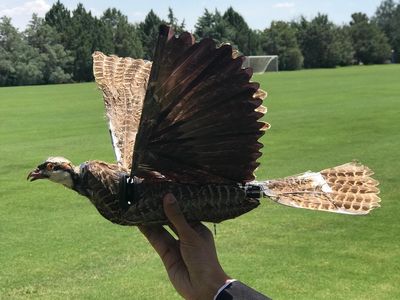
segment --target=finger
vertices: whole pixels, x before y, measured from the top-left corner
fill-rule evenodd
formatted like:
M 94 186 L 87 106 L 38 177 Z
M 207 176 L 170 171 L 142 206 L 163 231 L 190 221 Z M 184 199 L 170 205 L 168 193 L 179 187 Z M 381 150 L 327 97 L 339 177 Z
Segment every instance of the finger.
M 212 240 L 214 240 L 213 234 L 208 227 L 200 222 L 193 222 L 189 223 L 191 227 L 197 234 L 201 239 Z
M 197 223 L 190 224 L 190 225 L 193 229 L 195 231 L 199 234 L 201 235 L 210 233 L 211 235 L 212 233 L 208 227 L 202 223 L 201 222 L 197 222 Z
M 174 247 L 176 245 L 176 241 L 174 237 L 164 228 L 160 225 L 161 226 L 146 226 L 142 225 L 137 227 L 139 228 L 139 229 L 147 239 L 152 246 L 158 254 L 162 257 L 163 257 L 164 253 L 170 248 Z
M 191 240 L 196 236 L 196 232 L 190 227 L 180 209 L 175 197 L 170 193 L 165 195 L 163 201 L 164 211 L 168 219 L 176 230 L 180 239 L 183 240 Z

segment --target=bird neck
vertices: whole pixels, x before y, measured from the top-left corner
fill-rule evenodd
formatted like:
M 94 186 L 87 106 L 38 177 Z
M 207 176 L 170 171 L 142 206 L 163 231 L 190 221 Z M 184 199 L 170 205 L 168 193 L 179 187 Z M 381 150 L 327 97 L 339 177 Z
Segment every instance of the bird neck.
M 81 174 L 82 174 L 81 170 L 81 166 L 73 166 L 73 168 L 71 170 L 71 177 L 73 184 L 71 188 L 73 188 L 78 184 L 81 182 Z
M 87 162 L 83 163 L 78 166 L 74 166 L 71 171 L 71 174 L 72 184 L 71 188 L 80 194 L 84 196 L 89 197 L 90 195 L 87 188 L 87 183 L 86 185 L 87 180 L 86 176 Z

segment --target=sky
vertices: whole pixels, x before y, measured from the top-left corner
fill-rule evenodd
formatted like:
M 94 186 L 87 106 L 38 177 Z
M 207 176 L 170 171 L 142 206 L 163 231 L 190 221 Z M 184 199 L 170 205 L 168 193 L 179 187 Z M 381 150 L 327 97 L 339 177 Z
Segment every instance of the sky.
M 73 10 L 79 2 L 83 3 L 84 7 L 95 15 L 100 17 L 104 10 L 110 7 L 115 7 L 127 15 L 130 22 L 134 23 L 143 21 L 148 12 L 152 9 L 160 17 L 166 19 L 170 6 L 173 10 L 180 23 L 184 18 L 187 30 L 193 31 L 198 18 L 203 14 L 205 9 L 213 11 L 217 9 L 222 13 L 231 6 L 244 17 L 250 28 L 262 30 L 270 26 L 271 21 L 279 20 L 290 21 L 302 15 L 309 19 L 315 17 L 319 12 L 328 14 L 330 20 L 339 25 L 350 22 L 352 12 L 362 12 L 372 17 L 382 0 L 267 0 L 198 0 L 194 1 L 186 0 L 177 0 L 173 1 L 163 0 L 118 1 L 106 0 L 60 0 L 68 9 Z M 12 18 L 14 25 L 22 31 L 31 18 L 33 12 L 42 17 L 57 0 L 0 0 L 0 16 L 8 16 Z

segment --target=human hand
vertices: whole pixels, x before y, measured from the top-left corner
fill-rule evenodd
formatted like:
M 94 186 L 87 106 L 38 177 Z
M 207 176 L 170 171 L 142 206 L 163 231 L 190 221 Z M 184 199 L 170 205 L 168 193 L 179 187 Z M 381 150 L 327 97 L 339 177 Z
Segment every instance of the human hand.
M 218 261 L 214 240 L 211 231 L 205 226 L 199 222 L 193 225 L 189 225 L 185 219 L 173 194 L 167 194 L 163 200 L 163 205 L 166 216 L 171 223 L 170 227 L 177 235 L 180 240 L 176 240 L 162 225 L 152 226 L 139 226 L 140 230 L 145 236 L 161 258 L 167 271 L 170 280 L 177 292 L 186 299 L 213 299 L 218 290 L 229 278 L 225 273 Z

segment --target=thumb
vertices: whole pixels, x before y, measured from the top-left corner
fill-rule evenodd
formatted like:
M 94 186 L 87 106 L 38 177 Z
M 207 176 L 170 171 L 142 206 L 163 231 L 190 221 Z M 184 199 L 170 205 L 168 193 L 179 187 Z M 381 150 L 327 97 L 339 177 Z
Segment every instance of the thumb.
M 164 196 L 163 201 L 164 211 L 166 216 L 175 228 L 177 232 L 180 239 L 188 241 L 195 237 L 196 233 L 187 222 L 179 207 L 179 205 L 176 199 L 173 194 L 169 193 Z

